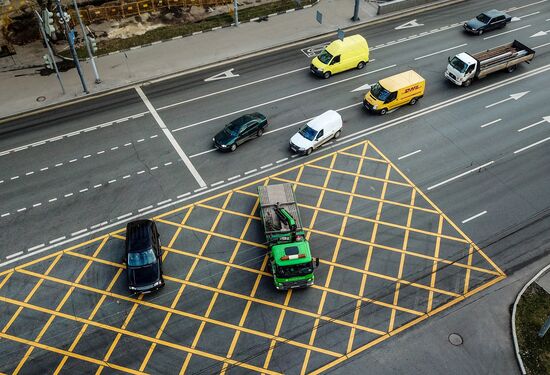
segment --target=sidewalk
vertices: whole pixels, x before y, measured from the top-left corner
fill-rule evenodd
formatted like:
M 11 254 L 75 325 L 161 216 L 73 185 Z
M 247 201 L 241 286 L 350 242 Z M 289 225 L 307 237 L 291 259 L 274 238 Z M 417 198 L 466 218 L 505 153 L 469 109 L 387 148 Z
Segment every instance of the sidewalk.
M 351 21 L 355 0 L 320 0 L 319 3 L 309 8 L 271 17 L 268 21 L 243 23 L 236 27 L 230 27 L 165 42 L 145 47 L 96 58 L 96 63 L 102 83 L 95 84 L 90 62 L 81 63 L 90 94 L 84 94 L 76 69 L 60 73 L 66 94 L 62 94 L 60 86 L 55 74 L 41 77 L 36 68 L 5 72 L 0 72 L 0 81 L 2 85 L 0 92 L 0 119 L 33 110 L 66 102 L 176 73 L 187 71 L 225 60 L 245 55 L 328 33 L 333 33 L 336 39 L 336 29 L 360 25 L 378 18 L 383 19 L 392 15 L 376 16 L 376 6 L 366 1 L 360 1 L 359 22 Z M 456 2 L 456 0 L 439 1 L 430 2 L 424 6 Z M 316 11 L 323 13 L 323 25 L 316 21 Z M 30 56 L 36 65 L 41 63 L 41 57 Z

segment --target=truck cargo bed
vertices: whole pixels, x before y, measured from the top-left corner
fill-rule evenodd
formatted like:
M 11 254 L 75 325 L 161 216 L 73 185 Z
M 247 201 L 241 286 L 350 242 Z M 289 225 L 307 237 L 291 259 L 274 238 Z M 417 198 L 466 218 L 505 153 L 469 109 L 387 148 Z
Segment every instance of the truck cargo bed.
M 275 232 L 287 232 L 291 229 L 281 221 L 275 210 L 277 207 L 285 209 L 294 219 L 298 230 L 302 230 L 301 222 L 298 211 L 297 206 L 291 184 L 282 184 L 278 185 L 258 186 L 258 190 L 260 202 L 260 207 L 262 211 L 262 217 L 266 233 L 267 234 Z

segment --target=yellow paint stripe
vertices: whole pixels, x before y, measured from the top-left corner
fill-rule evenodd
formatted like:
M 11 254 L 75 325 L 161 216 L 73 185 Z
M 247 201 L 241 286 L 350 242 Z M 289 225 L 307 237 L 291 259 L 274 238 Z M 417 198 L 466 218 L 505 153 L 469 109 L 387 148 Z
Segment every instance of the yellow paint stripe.
M 470 274 L 471 273 L 470 269 L 467 269 L 466 272 L 464 284 L 464 293 L 467 293 L 469 288 Z M 471 265 L 473 257 L 473 246 L 471 245 L 469 246 L 468 255 L 468 261 L 467 259 L 468 265 Z
M 351 172 L 343 170 L 337 169 L 331 169 L 327 167 L 316 165 L 308 165 L 308 167 L 327 171 L 329 170 L 334 173 L 338 173 L 346 175 L 353 176 L 369 180 L 381 182 L 385 182 L 391 184 L 407 187 L 413 187 L 406 183 L 390 180 L 388 180 L 374 176 L 364 175 L 359 172 Z
M 374 219 L 357 215 L 346 213 L 336 211 L 320 207 L 316 208 L 313 206 L 299 203 L 297 206 L 313 210 L 317 210 L 323 212 L 333 214 L 336 216 L 347 217 L 359 220 L 373 223 L 378 221 L 378 224 L 405 230 L 407 228 L 406 226 L 394 223 L 382 221 L 382 220 L 377 221 Z M 452 236 L 439 233 L 432 232 L 410 227 L 409 230 L 415 232 L 435 237 L 439 237 L 458 242 L 465 243 L 469 243 L 468 241 L 462 238 Z
M 68 350 L 69 352 L 73 352 L 73 351 L 86 331 L 89 325 L 88 324 L 84 324 L 75 338 L 72 343 Z M 99 310 L 105 300 L 107 296 L 103 294 L 100 299 L 88 317 L 89 320 L 93 320 L 93 319 Z M 106 289 L 106 292 L 109 292 L 114 286 L 116 282 L 122 273 L 123 269 L 118 269 L 117 272 L 110 283 Z M 61 370 L 64 366 L 69 357 L 66 354 L 58 365 L 53 375 L 58 375 Z
M 18 271 L 24 273 L 30 276 L 38 277 L 42 276 L 45 279 L 67 285 L 73 285 L 80 289 L 92 292 L 133 303 L 137 303 L 140 305 L 171 313 L 177 315 L 225 327 L 234 330 L 239 330 L 246 333 L 283 342 L 300 347 L 307 347 L 307 345 L 282 337 L 276 337 L 270 334 L 264 332 L 242 327 L 213 319 L 163 306 L 154 304 L 146 301 L 141 301 L 127 296 L 109 292 L 82 284 L 76 284 L 62 279 L 58 279 L 50 276 L 44 277 L 43 275 L 37 274 L 31 271 L 23 270 Z M 249 297 L 251 301 L 265 304 L 274 307 L 282 306 L 271 302 L 259 300 Z M 338 355 L 340 354 L 317 348 L 310 348 L 321 353 L 332 355 Z M 365 327 L 359 327 L 359 329 L 373 333 L 377 332 Z M 303 310 L 292 308 L 286 308 L 290 311 L 299 313 Z M 323 320 L 331 321 L 329 317 L 322 317 Z M 225 293 L 227 294 L 236 297 L 235 293 Z M 311 314 L 315 317 L 315 314 L 310 313 L 306 311 L 306 315 Z M 198 284 L 188 283 L 187 284 L 194 286 Z M 346 325 L 351 324 L 347 322 L 342 323 Z M 340 321 L 332 321 L 338 323 Z
M 20 306 L 4 327 L 1 332 L 6 333 L 13 323 L 17 318 L 21 312 L 23 308 Z M 43 283 L 43 279 L 41 277 L 24 300 L 24 302 L 28 302 L 36 292 Z M 48 275 L 55 266 L 62 256 L 62 252 L 58 252 L 54 260 L 46 270 L 45 275 Z
M 338 151 L 338 154 L 352 157 L 357 158 L 364 160 L 368 160 L 377 162 L 382 163 L 387 163 L 387 161 L 383 159 L 380 159 L 372 157 L 361 155 L 351 153 L 344 151 Z M 359 143 L 355 145 L 359 145 L 361 143 Z M 367 140 L 366 145 L 368 142 Z
M 405 252 L 401 254 L 399 269 L 397 278 L 401 279 L 403 276 L 403 271 L 405 260 Z M 395 322 L 396 310 L 392 309 L 391 311 L 390 320 L 388 328 L 388 332 L 393 331 Z M 398 305 L 400 288 L 401 283 L 396 283 L 393 302 L 394 305 Z M 407 229 L 404 234 L 404 238 L 402 248 L 404 251 L 408 248 L 409 230 Z M 406 226 L 409 228 L 411 223 L 413 211 L 409 209 Z M 414 206 L 415 198 L 415 192 L 414 188 L 411 192 L 411 197 L 410 204 Z
M 43 350 L 50 351 L 55 353 L 84 361 L 98 365 L 107 365 L 111 368 L 120 371 L 126 372 L 132 374 L 144 374 L 135 370 L 121 366 L 111 363 L 107 363 L 107 364 L 103 361 L 97 359 L 74 353 L 61 349 L 40 343 L 38 343 L 22 338 L 4 333 L 0 333 L 0 338 L 2 338 L 27 345 L 33 346 Z
M 388 161 L 396 171 L 398 173 L 408 182 L 416 188 L 417 193 L 421 195 L 431 206 L 435 208 L 456 231 L 470 243 L 474 246 L 477 252 L 493 267 L 499 274 L 504 275 L 504 273 L 484 252 L 476 246 L 470 238 L 451 220 L 428 198 L 426 194 L 425 194 L 402 172 L 387 158 L 373 145 L 372 145 L 375 150 L 386 160 Z
M 440 245 L 441 241 L 439 236 L 436 241 L 434 252 L 434 259 L 432 267 L 430 283 L 430 287 L 434 289 L 437 274 L 438 262 L 437 258 L 439 258 Z M 427 308 L 427 312 L 430 312 L 432 310 L 433 298 L 433 292 L 431 289 L 428 296 Z M 438 226 L 438 232 L 442 232 L 443 220 L 444 220 L 443 216 L 440 216 Z
M 351 193 L 335 189 L 329 188 L 324 188 L 323 190 L 338 194 L 347 196 L 352 195 L 355 197 L 376 202 L 384 201 L 382 202 L 406 208 L 410 208 L 410 206 L 406 204 L 399 202 L 386 200 L 382 200 L 378 198 L 355 193 Z M 302 182 L 296 182 L 292 180 L 280 177 L 272 177 L 273 180 L 284 182 L 292 183 L 296 183 L 302 186 L 307 187 L 312 189 L 321 190 L 322 188 L 317 185 L 310 184 Z M 439 213 L 435 210 L 426 208 L 417 206 L 418 207 L 412 207 L 413 209 L 425 212 L 434 213 Z
M 178 350 L 192 353 L 199 356 L 219 361 L 221 362 L 226 361 L 233 365 L 238 365 L 257 372 L 267 372 L 266 370 L 244 363 L 237 364 L 237 361 L 225 358 L 221 356 L 188 347 L 183 345 L 154 338 L 135 332 L 126 330 L 125 328 L 118 328 L 94 321 L 73 315 L 60 312 L 12 299 L 4 297 L 0 297 L 1 302 L 9 303 L 29 309 L 47 314 L 54 315 L 58 317 L 104 329 L 113 332 L 129 336 L 149 342 L 152 342 Z M 29 340 L 24 340 L 31 345 L 48 350 L 54 351 L 59 349 L 42 344 L 33 342 Z M 63 350 L 64 354 L 71 356 L 76 354 L 67 351 Z M 277 372 L 271 371 L 267 371 L 268 373 L 277 374 Z
M 331 161 L 330 166 L 326 171 L 327 173 L 317 202 L 315 207 L 320 207 L 324 198 L 325 189 L 329 183 L 337 156 L 337 154 L 333 154 Z M 317 317 L 314 322 L 308 343 L 313 347 L 319 323 L 319 319 Z M 301 375 L 305 374 L 311 354 L 311 350 L 307 350 L 303 362 L 301 370 Z M 323 290 L 317 311 L 317 315 L 321 315 L 323 310 L 327 292 Z M 327 274 L 324 286 L 328 288 L 331 280 L 334 267 L 330 266 Z M 338 240 L 333 253 L 332 262 L 336 262 L 341 244 L 341 240 Z M 314 227 L 317 215 L 319 211 L 315 210 L 314 211 L 311 222 L 310 227 Z M 343 234 L 346 224 L 347 218 L 344 217 L 341 225 L 340 232 L 341 236 Z M 348 196 L 348 208 L 346 212 L 349 212 L 349 210 L 353 196 Z M 308 240 L 311 232 L 307 233 Z M 354 187 L 357 185 L 355 180 Z

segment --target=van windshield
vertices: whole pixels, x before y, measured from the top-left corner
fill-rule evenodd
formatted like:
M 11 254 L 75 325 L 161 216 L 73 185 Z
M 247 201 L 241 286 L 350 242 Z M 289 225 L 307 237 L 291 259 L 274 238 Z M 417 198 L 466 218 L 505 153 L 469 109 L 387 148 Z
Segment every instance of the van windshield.
M 333 57 L 333 55 L 332 55 L 325 49 L 318 55 L 318 59 L 324 64 L 329 64 Z
M 453 68 L 462 73 L 464 73 L 468 67 L 468 65 L 463 61 L 456 56 L 452 58 L 449 63 Z
M 314 140 L 317 133 L 317 131 L 306 125 L 307 126 L 305 126 L 299 130 L 299 134 L 300 134 L 305 138 L 308 140 L 312 141 Z
M 385 101 L 391 93 L 383 87 L 378 83 L 375 83 L 371 88 L 371 94 L 377 99 L 381 101 Z

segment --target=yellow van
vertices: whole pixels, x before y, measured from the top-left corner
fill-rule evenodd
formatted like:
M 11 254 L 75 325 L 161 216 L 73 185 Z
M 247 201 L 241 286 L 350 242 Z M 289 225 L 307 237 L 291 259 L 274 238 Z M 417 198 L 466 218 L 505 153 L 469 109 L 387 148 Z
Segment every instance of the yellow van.
M 388 111 L 406 104 L 414 105 L 419 99 L 423 97 L 425 88 L 425 79 L 413 70 L 410 70 L 381 80 L 372 86 L 371 85 L 370 91 L 365 94 L 363 102 L 364 107 L 370 111 L 378 113 L 382 115 L 386 114 Z
M 346 37 L 341 40 L 336 40 L 327 45 L 323 51 L 312 60 L 310 68 L 311 72 L 326 79 L 330 78 L 331 75 L 355 68 L 362 69 L 369 60 L 369 48 L 366 39 L 360 35 L 355 35 Z

